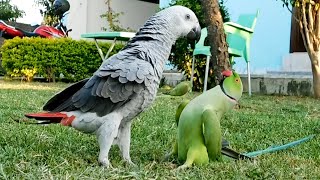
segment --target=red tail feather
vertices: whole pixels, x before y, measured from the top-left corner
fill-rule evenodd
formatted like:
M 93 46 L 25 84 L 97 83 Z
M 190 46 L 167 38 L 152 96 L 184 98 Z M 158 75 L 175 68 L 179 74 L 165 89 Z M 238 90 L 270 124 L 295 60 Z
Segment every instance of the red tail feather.
M 25 116 L 29 118 L 33 118 L 37 120 L 40 120 L 45 122 L 45 124 L 52 123 L 60 123 L 65 126 L 71 126 L 72 121 L 75 119 L 75 116 L 68 117 L 67 115 L 59 112 L 41 112 L 43 113 L 39 113 L 25 114 Z

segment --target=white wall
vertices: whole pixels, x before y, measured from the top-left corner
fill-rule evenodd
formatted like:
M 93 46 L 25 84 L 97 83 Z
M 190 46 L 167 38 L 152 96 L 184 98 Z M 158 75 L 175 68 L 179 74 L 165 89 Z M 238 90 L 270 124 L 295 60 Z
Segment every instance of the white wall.
M 87 0 L 69 0 L 70 6 L 70 12 L 68 16 L 67 27 L 73 31 L 69 32 L 69 37 L 76 39 L 79 39 L 82 33 L 88 32 L 87 31 Z
M 105 4 L 105 0 L 69 0 L 70 4 L 70 12 L 68 20 L 68 28 L 73 30 L 69 35 L 72 39 L 80 39 L 81 34 L 86 33 L 95 32 L 99 32 L 103 31 L 103 28 L 108 28 L 108 23 L 106 19 L 99 17 L 103 14 L 107 12 L 107 5 Z M 112 0 L 111 3 L 112 9 L 116 12 L 122 12 L 125 14 L 118 16 L 122 27 L 126 28 L 127 27 L 134 30 L 138 30 L 145 22 L 147 18 L 154 14 L 158 10 L 159 4 L 150 3 L 136 0 Z
M 311 62 L 308 54 L 306 53 L 308 52 L 293 52 L 295 53 L 291 53 L 283 57 L 282 71 L 289 72 L 310 72 L 312 71 L 311 66 Z
M 145 23 L 145 21 L 159 9 L 159 4 L 150 3 L 142 1 L 134 0 L 113 0 L 111 5 L 112 5 L 113 10 L 116 12 L 122 12 L 125 14 L 121 15 L 120 15 L 119 19 L 122 25 L 122 27 L 126 28 L 129 27 L 130 29 L 137 30 Z
M 88 13 L 87 18 L 87 33 L 92 32 L 98 32 L 103 31 L 103 27 L 105 27 L 105 29 L 108 25 L 107 20 L 104 18 L 99 17 L 101 16 L 101 15 L 106 13 L 107 9 L 107 5 L 105 4 L 105 0 L 88 0 L 88 5 L 87 9 Z

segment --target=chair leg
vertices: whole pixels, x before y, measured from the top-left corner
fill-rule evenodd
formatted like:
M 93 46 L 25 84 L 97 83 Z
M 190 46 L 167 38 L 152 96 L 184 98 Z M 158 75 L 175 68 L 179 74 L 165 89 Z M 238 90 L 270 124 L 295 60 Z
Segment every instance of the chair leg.
M 248 91 L 250 97 L 251 95 L 251 83 L 250 68 L 250 62 L 247 62 L 247 68 L 248 82 Z
M 191 77 L 190 82 L 191 80 L 191 87 L 193 87 L 193 78 L 194 72 L 195 60 L 195 56 L 193 56 L 192 61 L 192 66 Z
M 231 68 L 232 70 L 234 63 L 234 57 L 233 56 L 229 54 L 229 60 Z
M 205 77 L 204 83 L 204 87 L 203 91 L 206 91 L 207 89 L 207 82 L 208 78 L 209 68 L 210 56 L 207 56 L 206 64 Z

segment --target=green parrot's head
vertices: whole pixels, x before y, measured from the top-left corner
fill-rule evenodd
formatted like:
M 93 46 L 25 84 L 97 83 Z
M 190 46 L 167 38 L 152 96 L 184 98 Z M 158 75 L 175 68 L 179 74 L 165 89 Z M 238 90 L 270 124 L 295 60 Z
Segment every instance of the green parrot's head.
M 233 99 L 237 101 L 241 98 L 243 91 L 243 86 L 240 77 L 236 72 L 228 70 L 224 71 L 223 70 L 222 76 L 223 74 L 224 78 L 221 85 L 222 89 L 226 95 Z

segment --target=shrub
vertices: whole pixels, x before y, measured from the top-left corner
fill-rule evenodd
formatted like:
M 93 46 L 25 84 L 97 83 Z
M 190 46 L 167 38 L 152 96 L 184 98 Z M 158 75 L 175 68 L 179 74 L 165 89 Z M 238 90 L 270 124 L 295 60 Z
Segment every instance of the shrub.
M 2 66 L 2 61 L 0 56 L 0 76 L 4 76 L 6 74 L 5 70 Z
M 36 69 L 37 76 L 41 76 L 47 78 L 48 81 L 55 81 L 55 77 L 58 77 L 62 74 L 66 80 L 73 82 L 80 80 L 87 77 L 91 76 L 100 65 L 102 61 L 93 42 L 82 40 L 73 40 L 69 38 L 54 39 L 36 38 L 15 38 L 10 40 L 6 40 L 4 44 L 1 48 L 2 60 L 2 64 L 7 73 L 7 75 L 11 77 L 16 76 L 20 76 L 29 77 Z M 105 53 L 109 48 L 111 43 L 98 43 Z M 111 54 L 111 55 L 120 50 L 124 46 L 121 44 L 116 44 Z
M 177 69 L 183 72 L 189 80 L 191 78 L 192 56 L 192 50 L 196 42 L 184 39 L 179 39 L 176 43 L 172 50 L 173 57 L 168 60 L 177 67 Z M 204 78 L 205 74 L 206 58 L 205 56 L 197 55 L 195 63 L 195 69 L 193 87 L 194 90 L 202 90 L 203 86 Z M 176 0 L 170 5 L 182 5 L 187 7 L 194 11 L 199 20 L 201 28 L 206 27 L 205 21 L 204 14 L 201 7 L 201 0 Z M 224 4 L 225 0 L 219 0 L 220 10 L 224 22 L 230 21 L 230 17 L 226 7 Z M 208 88 L 212 87 L 212 83 L 214 80 L 210 74 L 212 74 L 212 66 L 209 71 L 208 82 Z M 190 48 L 187 47 L 191 44 Z

